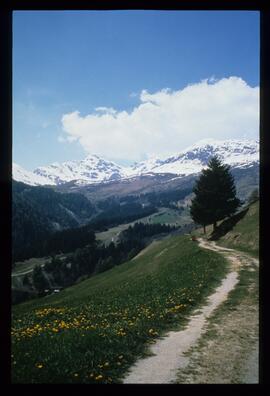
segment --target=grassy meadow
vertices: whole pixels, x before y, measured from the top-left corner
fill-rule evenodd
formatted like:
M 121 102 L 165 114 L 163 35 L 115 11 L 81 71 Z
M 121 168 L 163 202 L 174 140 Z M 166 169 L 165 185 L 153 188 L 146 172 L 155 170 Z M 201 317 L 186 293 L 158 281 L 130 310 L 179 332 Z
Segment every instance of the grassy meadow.
M 199 306 L 223 278 L 227 270 L 227 263 L 221 255 L 210 251 L 200 249 L 196 242 L 192 242 L 188 236 L 174 236 L 154 244 L 143 255 L 103 273 L 99 274 L 65 290 L 58 294 L 36 299 L 13 307 L 12 330 L 12 383 L 118 383 L 137 358 L 147 353 L 147 347 L 167 330 L 184 325 L 188 314 L 195 308 Z

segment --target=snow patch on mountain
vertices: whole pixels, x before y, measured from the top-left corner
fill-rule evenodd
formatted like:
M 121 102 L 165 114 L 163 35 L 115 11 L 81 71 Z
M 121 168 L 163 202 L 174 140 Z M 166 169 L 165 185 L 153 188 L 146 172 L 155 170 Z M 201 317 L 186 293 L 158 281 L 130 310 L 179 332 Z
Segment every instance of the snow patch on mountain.
M 84 160 L 78 161 L 68 161 L 61 164 L 55 163 L 45 167 L 39 167 L 33 171 L 37 175 L 43 176 L 49 179 L 52 184 L 61 184 L 75 180 L 80 184 L 88 184 L 99 183 L 108 180 L 117 180 L 125 176 L 125 174 L 122 167 L 110 161 L 101 158 L 96 155 L 88 155 Z
M 117 180 L 123 180 L 143 175 L 147 176 L 168 173 L 182 177 L 198 173 L 206 166 L 212 156 L 216 155 L 225 163 L 234 168 L 243 168 L 252 166 L 259 162 L 259 142 L 254 140 L 224 140 L 220 141 L 212 139 L 208 139 L 200 141 L 195 144 L 176 154 L 165 159 L 161 159 L 157 157 L 152 157 L 145 161 L 136 163 L 129 167 L 123 167 L 111 161 L 103 159 L 96 155 L 88 155 L 84 160 L 78 161 L 69 161 L 62 163 L 54 163 L 48 166 L 39 167 L 32 172 L 26 170 L 16 164 L 13 164 L 13 179 L 32 185 L 57 185 L 73 181 L 78 185 L 86 185 Z
M 136 165 L 133 169 L 134 173 L 142 174 L 146 172 L 159 173 L 172 173 L 184 176 L 200 172 L 206 166 L 212 156 L 216 155 L 225 163 L 233 167 L 247 167 L 259 162 L 259 142 L 252 140 L 225 140 L 219 141 L 212 139 L 206 139 L 200 141 L 184 150 L 180 153 L 161 161 L 155 160 L 145 161 Z
M 41 185 L 46 185 L 51 184 L 49 179 L 45 177 L 37 175 L 30 171 L 28 171 L 23 168 L 19 165 L 15 163 L 13 163 L 12 170 L 12 175 L 14 180 L 25 183 L 26 184 L 34 186 Z

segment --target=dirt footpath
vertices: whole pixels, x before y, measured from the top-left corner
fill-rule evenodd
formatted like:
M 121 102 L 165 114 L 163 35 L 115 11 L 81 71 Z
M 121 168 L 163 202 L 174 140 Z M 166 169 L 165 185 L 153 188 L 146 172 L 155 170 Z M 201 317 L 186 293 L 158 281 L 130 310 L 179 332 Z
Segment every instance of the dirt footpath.
M 251 282 L 240 303 L 233 307 L 232 311 L 228 312 L 228 309 L 219 309 L 228 298 L 228 293 L 234 289 L 239 279 L 239 270 L 243 268 L 255 273 L 258 264 L 256 260 L 232 249 L 222 248 L 213 243 L 199 239 L 201 247 L 217 251 L 226 256 L 231 263 L 231 270 L 221 284 L 208 299 L 206 305 L 192 315 L 185 329 L 180 331 L 172 331 L 154 344 L 150 350 L 151 356 L 143 359 L 139 359 L 126 376 L 122 383 L 248 383 L 258 383 L 258 305 L 254 296 L 256 292 L 255 284 Z
M 245 270 L 245 280 L 235 287 L 239 297 L 235 296 L 236 300 L 230 304 L 226 304 L 214 313 L 207 326 L 205 333 L 197 343 L 190 349 L 188 354 L 189 362 L 185 369 L 178 371 L 178 376 L 177 383 L 213 383 L 215 384 L 236 383 L 250 384 L 259 382 L 259 315 L 258 292 L 258 260 L 240 252 L 237 252 L 231 249 L 225 249 L 218 246 L 214 243 L 202 242 L 202 246 L 223 252 L 238 258 L 241 264 L 239 269 Z M 231 263 L 235 267 L 236 261 Z

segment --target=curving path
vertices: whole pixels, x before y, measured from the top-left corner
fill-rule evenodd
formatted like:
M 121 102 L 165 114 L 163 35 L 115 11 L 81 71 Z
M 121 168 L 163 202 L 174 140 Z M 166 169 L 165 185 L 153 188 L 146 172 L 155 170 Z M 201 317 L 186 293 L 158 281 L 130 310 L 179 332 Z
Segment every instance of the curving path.
M 132 383 L 135 384 L 143 383 L 147 384 L 170 383 L 174 383 L 177 379 L 177 372 L 187 367 L 189 360 L 185 353 L 197 342 L 206 329 L 207 320 L 213 312 L 227 297 L 229 292 L 234 288 L 238 281 L 238 272 L 242 265 L 250 266 L 254 265 L 258 265 L 258 260 L 254 259 L 235 250 L 221 247 L 212 242 L 201 239 L 198 239 L 199 245 L 203 248 L 208 249 L 222 253 L 230 262 L 231 266 L 231 270 L 223 280 L 221 284 L 207 300 L 207 304 L 192 315 L 185 329 L 180 331 L 172 331 L 167 333 L 166 336 L 158 340 L 149 350 L 153 355 L 143 359 L 139 359 L 136 364 L 132 367 L 123 381 L 124 384 Z

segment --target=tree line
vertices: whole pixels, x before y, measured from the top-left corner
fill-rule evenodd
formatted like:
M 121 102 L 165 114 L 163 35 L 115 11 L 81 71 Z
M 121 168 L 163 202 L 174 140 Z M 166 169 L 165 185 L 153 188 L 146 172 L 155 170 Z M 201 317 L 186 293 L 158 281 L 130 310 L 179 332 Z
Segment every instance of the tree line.
M 103 211 L 99 214 L 94 217 L 89 223 L 95 230 L 102 231 L 106 230 L 109 227 L 113 227 L 124 223 L 128 223 L 138 219 L 139 218 L 145 217 L 157 212 L 157 209 L 154 205 L 148 204 L 145 205 L 138 202 L 133 202 L 121 203 L 118 201 L 111 199 L 99 203 L 98 205 Z
M 40 294 L 44 293 L 44 290 L 50 288 L 50 281 L 56 287 L 67 287 L 72 285 L 79 280 L 110 269 L 117 265 L 129 260 L 135 256 L 147 245 L 149 238 L 155 235 L 172 232 L 177 228 L 174 226 L 155 224 L 150 224 L 136 223 L 132 228 L 131 226 L 120 234 L 118 243 L 111 242 L 108 246 L 98 243 L 94 235 L 87 245 L 61 257 L 56 255 L 52 255 L 45 264 L 43 268 L 39 267 L 35 267 L 33 273 L 33 285 Z M 30 283 L 27 274 L 24 281 Z
M 148 216 L 156 212 L 157 208 L 152 205 L 142 205 L 141 203 L 132 201 L 122 202 L 116 199 L 112 199 L 100 202 L 95 207 L 83 196 L 79 194 L 67 194 L 57 193 L 49 188 L 37 187 L 30 187 L 21 183 L 13 182 L 13 188 L 12 211 L 12 243 L 13 263 L 33 257 L 40 257 L 59 252 L 68 252 L 86 245 L 93 232 L 106 230 L 110 227 L 129 222 Z M 87 223 L 83 226 L 81 222 Z M 90 216 L 90 221 L 86 221 Z
M 136 222 L 133 226 L 129 226 L 126 230 L 122 231 L 120 235 L 120 239 L 123 241 L 130 240 L 142 240 L 145 238 L 150 237 L 153 235 L 172 232 L 176 230 L 179 227 L 163 224 L 158 223 L 156 224 L 145 224 L 141 222 Z

